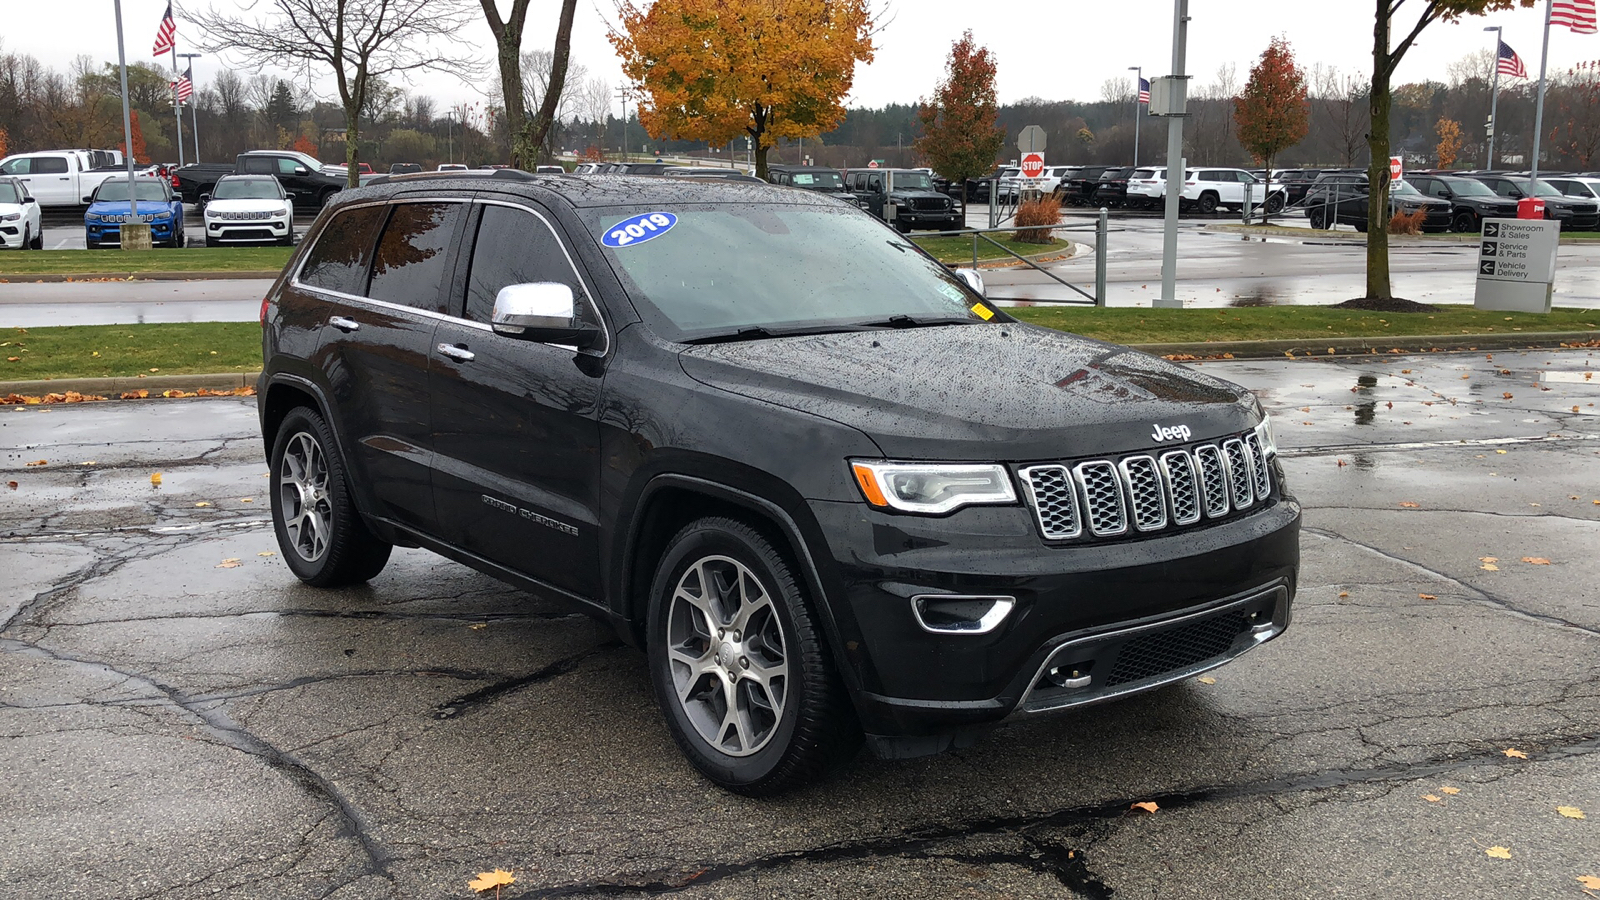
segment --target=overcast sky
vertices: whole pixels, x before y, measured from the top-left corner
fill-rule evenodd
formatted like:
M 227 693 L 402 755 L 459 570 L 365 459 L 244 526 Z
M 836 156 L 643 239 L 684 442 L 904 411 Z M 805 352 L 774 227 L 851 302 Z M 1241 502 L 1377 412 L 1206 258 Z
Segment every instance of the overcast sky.
M 932 91 L 952 41 L 966 28 L 998 57 L 998 90 L 1003 103 L 1034 96 L 1049 100 L 1098 100 L 1105 79 L 1128 75 L 1127 66 L 1143 65 L 1147 77 L 1170 72 L 1173 3 L 1169 0 L 1042 0 L 987 5 L 964 0 L 891 0 L 888 24 L 876 38 L 876 60 L 859 68 L 847 105 L 878 107 L 894 102 L 913 102 Z M 1371 70 L 1371 4 L 1301 0 L 1191 0 L 1187 67 L 1200 85 L 1210 81 L 1220 64 L 1235 63 L 1241 85 L 1249 67 L 1273 35 L 1286 35 L 1302 67 L 1320 63 L 1356 73 Z M 117 56 L 111 0 L 62 0 L 56 4 L 0 0 L 0 49 L 33 54 L 54 68 L 65 69 L 75 55 L 84 53 L 112 62 Z M 1484 25 L 1503 25 L 1507 42 L 1521 55 L 1531 75 L 1537 77 L 1543 5 L 1430 27 L 1403 63 L 1395 83 L 1445 78 L 1447 65 L 1472 51 L 1493 46 Z M 580 0 L 573 38 L 574 59 L 615 87 L 622 82 L 621 69 L 604 34 L 615 17 L 613 0 Z M 147 59 L 166 0 L 121 0 L 129 59 Z M 423 75 L 411 86 L 446 103 L 483 99 L 494 76 L 488 65 L 482 78 L 470 84 L 451 76 Z M 1557 26 L 1551 33 L 1550 72 L 1555 73 L 1583 60 L 1600 59 L 1600 35 L 1579 36 Z M 560 0 L 533 0 L 524 50 L 550 46 Z M 479 17 L 463 33 L 485 60 L 493 59 L 490 33 Z M 203 88 L 224 61 L 203 58 L 196 63 L 196 79 Z M 179 53 L 194 50 L 195 26 L 179 21 Z M 235 0 L 186 0 L 191 7 L 234 5 Z

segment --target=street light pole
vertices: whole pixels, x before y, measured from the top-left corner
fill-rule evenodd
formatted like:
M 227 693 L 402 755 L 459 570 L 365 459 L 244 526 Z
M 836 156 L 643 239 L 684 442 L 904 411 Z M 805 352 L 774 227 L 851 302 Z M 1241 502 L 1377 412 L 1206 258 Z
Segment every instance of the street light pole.
M 1182 301 L 1176 297 L 1177 225 L 1182 190 L 1184 186 L 1186 162 L 1183 157 L 1182 115 L 1166 109 L 1168 119 L 1167 176 L 1165 203 L 1162 279 L 1161 296 L 1152 302 L 1155 308 L 1182 308 Z M 1174 16 L 1171 89 L 1186 101 L 1187 77 L 1185 73 L 1188 14 L 1188 0 L 1174 0 Z
M 198 164 L 201 162 L 198 126 L 197 104 L 191 99 L 192 126 L 194 141 L 194 163 Z M 175 54 L 190 61 L 187 66 L 187 70 L 191 78 L 191 90 L 195 90 L 192 75 L 192 59 L 202 56 L 202 54 L 194 53 Z
M 1499 50 L 1502 40 L 1502 26 L 1492 26 L 1482 29 L 1486 32 L 1495 32 L 1494 70 L 1492 78 L 1491 108 L 1489 116 L 1485 169 L 1494 169 L 1494 141 L 1497 128 L 1496 116 L 1497 110 L 1499 71 Z
M 128 225 L 139 223 L 134 169 L 131 119 L 120 0 L 114 0 L 121 88 L 121 93 L 125 138 L 125 161 L 129 186 L 130 220 L 123 223 L 124 234 Z
M 1135 89 L 1135 112 L 1133 121 L 1134 131 L 1134 144 L 1132 165 L 1137 168 L 1138 162 L 1140 135 L 1140 113 L 1141 109 L 1140 94 L 1142 80 L 1142 66 L 1135 66 L 1128 69 L 1136 72 Z

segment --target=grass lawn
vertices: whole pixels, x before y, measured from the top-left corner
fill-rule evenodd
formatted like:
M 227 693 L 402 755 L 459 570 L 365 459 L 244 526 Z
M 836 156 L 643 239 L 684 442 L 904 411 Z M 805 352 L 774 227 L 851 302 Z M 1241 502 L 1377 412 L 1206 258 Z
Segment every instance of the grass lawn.
M 912 235 L 911 240 L 945 264 L 958 265 L 963 262 L 971 264 L 973 238 L 969 236 L 950 236 Z M 995 241 L 1021 255 L 1028 256 L 1063 249 L 1069 245 L 1068 241 L 1055 239 L 1049 244 L 1022 243 L 1010 239 L 1009 233 L 988 235 Z M 1014 258 L 987 241 L 979 239 L 978 256 L 979 261 L 1002 259 L 1014 261 Z
M 1439 335 L 1600 330 L 1600 311 L 1557 310 L 1548 315 L 1501 313 L 1458 308 L 1430 314 L 1376 314 L 1311 307 L 1165 310 L 1030 307 L 1005 310 L 1022 320 L 1119 343 L 1169 343 L 1238 340 L 1304 339 L 1435 334 Z M 175 323 L 105 326 L 73 326 L 0 330 L 0 381 L 94 377 L 251 372 L 261 368 L 261 329 L 256 322 L 237 323 Z
M 261 367 L 261 327 L 255 322 L 236 323 L 185 323 L 97 326 L 69 326 L 26 329 L 0 328 L 0 381 L 64 378 L 242 372 L 258 371 Z
M 24 279 L 29 275 L 52 274 L 95 274 L 106 273 L 272 271 L 282 270 L 294 248 L 287 247 L 250 247 L 246 248 L 158 248 L 145 252 L 114 249 L 13 252 L 0 255 L 0 278 Z
M 1005 308 L 1006 312 L 1024 321 L 1119 343 L 1166 343 L 1249 340 L 1314 339 L 1326 337 L 1363 337 L 1581 331 L 1600 331 L 1600 310 L 1555 309 L 1549 314 L 1479 311 L 1469 307 L 1445 308 L 1435 313 L 1374 313 L 1305 306 L 1202 309 L 1111 309 L 1043 307 Z

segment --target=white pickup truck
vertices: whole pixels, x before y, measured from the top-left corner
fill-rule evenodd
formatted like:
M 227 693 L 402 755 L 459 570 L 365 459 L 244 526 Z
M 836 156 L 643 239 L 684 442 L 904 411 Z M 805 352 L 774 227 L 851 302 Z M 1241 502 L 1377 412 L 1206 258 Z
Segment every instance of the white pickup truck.
M 126 169 L 115 163 L 96 167 L 96 157 L 120 157 L 120 153 L 83 150 L 58 150 L 17 154 L 0 159 L 0 175 L 13 176 L 23 183 L 41 207 L 77 207 L 86 205 L 96 188 L 107 178 L 126 175 Z

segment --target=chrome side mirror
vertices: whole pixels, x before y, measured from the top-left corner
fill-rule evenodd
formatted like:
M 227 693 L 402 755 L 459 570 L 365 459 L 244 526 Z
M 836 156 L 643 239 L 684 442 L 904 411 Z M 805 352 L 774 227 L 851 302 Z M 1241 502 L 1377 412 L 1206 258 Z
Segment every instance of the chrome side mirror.
M 981 296 L 986 297 L 984 282 L 980 273 L 976 270 L 967 268 L 953 270 L 955 274 L 963 280 L 970 288 Z
M 571 344 L 585 349 L 600 343 L 603 333 L 597 326 L 582 321 L 577 317 L 575 297 L 570 285 L 548 282 L 507 285 L 497 293 L 490 325 L 496 333 L 544 343 Z

